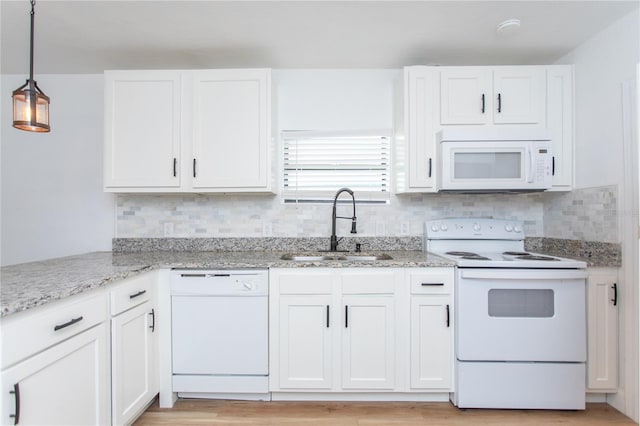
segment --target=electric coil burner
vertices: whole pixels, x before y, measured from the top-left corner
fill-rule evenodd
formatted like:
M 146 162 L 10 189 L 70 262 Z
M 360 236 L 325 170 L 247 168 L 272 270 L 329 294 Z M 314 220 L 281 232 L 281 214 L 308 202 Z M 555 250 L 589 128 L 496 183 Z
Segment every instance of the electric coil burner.
M 585 309 L 586 264 L 580 261 L 525 251 L 522 222 L 490 219 L 461 218 L 425 222 L 425 249 L 455 262 L 454 312 L 455 326 L 455 393 L 451 395 L 454 404 L 462 408 L 573 409 L 585 409 L 586 316 Z

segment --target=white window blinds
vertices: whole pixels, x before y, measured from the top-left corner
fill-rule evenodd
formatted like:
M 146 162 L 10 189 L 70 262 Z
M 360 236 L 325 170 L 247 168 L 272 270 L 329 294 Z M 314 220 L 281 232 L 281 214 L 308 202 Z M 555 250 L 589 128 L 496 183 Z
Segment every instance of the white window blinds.
M 332 201 L 336 191 L 341 188 L 347 187 L 353 190 L 358 202 L 373 202 L 383 203 L 388 201 L 389 197 L 390 132 L 348 132 L 336 133 L 294 132 L 283 132 L 283 194 L 285 202 L 313 202 Z

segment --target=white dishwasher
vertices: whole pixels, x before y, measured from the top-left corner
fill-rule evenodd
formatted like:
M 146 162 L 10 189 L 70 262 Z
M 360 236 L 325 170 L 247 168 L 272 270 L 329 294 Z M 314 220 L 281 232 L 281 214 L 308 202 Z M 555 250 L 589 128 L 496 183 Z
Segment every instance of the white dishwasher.
M 184 398 L 208 398 L 270 400 L 268 389 L 268 271 L 259 269 L 240 270 L 173 270 L 171 279 L 172 357 L 172 390 Z

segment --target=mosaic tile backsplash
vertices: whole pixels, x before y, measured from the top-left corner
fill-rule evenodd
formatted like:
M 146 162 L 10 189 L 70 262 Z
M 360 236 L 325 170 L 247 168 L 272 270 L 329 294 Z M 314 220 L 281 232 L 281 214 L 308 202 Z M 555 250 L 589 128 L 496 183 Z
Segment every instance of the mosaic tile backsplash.
M 254 237 L 328 237 L 331 233 L 331 204 L 283 204 L 278 195 L 198 194 L 166 194 L 162 195 L 140 194 L 122 194 L 117 196 L 117 215 L 116 238 L 157 238 L 164 237 L 187 238 Z M 389 205 L 357 205 L 357 236 L 422 236 L 423 224 L 426 220 L 448 217 L 491 217 L 524 221 L 525 234 L 531 236 L 543 236 L 543 194 L 497 195 L 425 194 L 392 196 Z M 350 220 L 338 220 L 337 236 L 350 236 Z M 351 216 L 351 205 L 339 205 L 338 216 Z
M 618 189 L 616 185 L 579 189 L 563 193 L 545 193 L 545 209 L 543 219 L 544 236 L 562 239 L 619 243 L 618 228 Z
M 389 205 L 357 205 L 357 228 L 359 237 L 390 237 L 423 236 L 423 221 L 446 217 L 489 217 L 524 221 L 525 236 L 529 236 L 618 243 L 617 185 L 562 192 L 511 195 L 507 194 L 486 195 L 474 194 L 424 194 L 392 196 Z M 283 204 L 278 195 L 200 194 L 122 194 L 117 196 L 117 215 L 116 238 L 171 238 L 304 237 L 328 237 L 331 233 L 331 204 Z M 337 236 L 350 236 L 350 220 L 338 220 Z M 351 216 L 351 205 L 338 206 L 338 216 Z

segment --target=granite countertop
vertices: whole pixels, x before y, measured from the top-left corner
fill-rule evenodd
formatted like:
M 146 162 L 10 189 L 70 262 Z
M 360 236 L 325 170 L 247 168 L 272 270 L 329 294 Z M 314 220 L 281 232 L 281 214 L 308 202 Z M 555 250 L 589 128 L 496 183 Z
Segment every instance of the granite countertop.
M 271 251 L 195 252 L 155 252 L 123 253 L 99 252 L 3 267 L 0 270 L 0 313 L 2 317 L 93 289 L 102 287 L 110 283 L 153 269 L 172 268 L 216 269 L 317 267 L 452 267 L 454 263 L 436 255 L 416 250 L 385 252 L 392 256 L 393 260 L 371 261 L 335 261 L 305 262 L 280 260 L 283 252 Z

